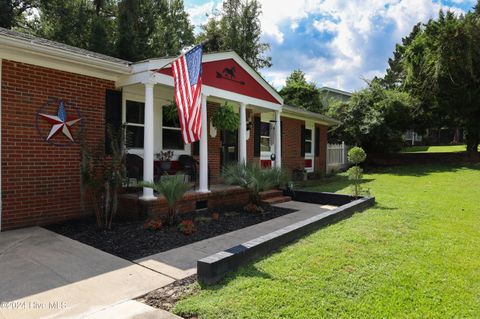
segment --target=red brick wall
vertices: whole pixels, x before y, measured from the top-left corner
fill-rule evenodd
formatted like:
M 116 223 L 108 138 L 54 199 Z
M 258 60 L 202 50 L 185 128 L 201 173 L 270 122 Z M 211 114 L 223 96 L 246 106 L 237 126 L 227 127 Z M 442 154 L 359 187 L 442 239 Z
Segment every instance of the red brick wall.
M 294 169 L 299 168 L 304 168 L 304 157 L 301 156 L 301 146 L 300 142 L 301 136 L 301 126 L 304 125 L 304 121 L 285 117 L 281 117 L 283 127 L 282 134 L 282 168 L 290 175 Z
M 38 133 L 36 126 L 37 111 L 51 97 L 74 103 L 81 113 L 87 140 L 91 144 L 103 143 L 104 134 L 105 89 L 115 87 L 113 82 L 95 78 L 11 61 L 3 60 L 2 65 L 2 224 L 2 230 L 33 225 L 45 224 L 78 216 L 82 214 L 80 199 L 80 150 L 78 144 L 71 144 L 64 147 L 54 146 L 46 142 Z M 50 129 L 51 125 L 40 118 L 39 127 L 42 132 Z M 53 138 L 60 142 L 68 141 L 62 133 Z M 71 130 L 79 129 L 74 126 Z
M 299 168 L 305 168 L 305 159 L 301 155 L 301 144 L 300 140 L 301 136 L 301 127 L 306 121 L 284 117 L 281 118 L 283 127 L 282 134 L 282 166 L 288 174 L 291 174 L 294 169 Z M 320 127 L 320 155 L 315 157 L 314 171 L 323 174 L 325 173 L 326 161 L 327 127 L 319 124 L 315 124 L 315 127 Z

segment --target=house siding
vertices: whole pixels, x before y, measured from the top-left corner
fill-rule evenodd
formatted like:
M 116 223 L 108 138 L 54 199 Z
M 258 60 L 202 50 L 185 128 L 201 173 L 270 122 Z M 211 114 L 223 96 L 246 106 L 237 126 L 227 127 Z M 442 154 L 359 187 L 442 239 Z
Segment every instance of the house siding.
M 54 98 L 75 103 L 81 114 L 87 142 L 92 145 L 103 145 L 104 135 L 104 117 L 106 89 L 114 89 L 114 83 L 110 81 L 2 59 L 2 117 L 1 121 L 2 137 L 2 230 L 35 225 L 41 225 L 82 216 L 80 189 L 80 146 L 76 143 L 62 147 L 49 144 L 38 133 L 36 122 L 36 114 L 49 98 Z M 45 121 L 39 121 L 39 126 L 47 130 L 51 127 Z

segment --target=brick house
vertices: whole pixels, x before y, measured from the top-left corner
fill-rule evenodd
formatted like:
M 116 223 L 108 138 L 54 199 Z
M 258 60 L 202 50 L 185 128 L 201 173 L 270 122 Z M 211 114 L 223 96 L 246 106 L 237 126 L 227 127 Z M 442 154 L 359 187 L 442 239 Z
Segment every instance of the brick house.
M 170 66 L 163 67 L 174 59 L 167 58 L 154 59 L 133 63 L 43 39 L 0 28 L 0 126 L 1 163 L 0 178 L 1 188 L 0 229 L 4 230 L 33 225 L 40 225 L 81 216 L 80 189 L 80 147 L 78 143 L 80 133 L 92 145 L 105 145 L 105 126 L 107 122 L 124 124 L 133 137 L 128 146 L 128 152 L 142 157 L 144 165 L 143 180 L 153 180 L 154 154 L 167 149 L 174 151 L 174 161 L 182 154 L 199 156 L 199 193 L 207 193 L 211 183 L 221 183 L 220 167 L 229 162 L 244 161 L 253 162 L 266 167 L 281 167 L 290 173 L 298 168 L 313 172 L 325 172 L 327 128 L 339 122 L 321 115 L 286 105 L 278 94 L 265 80 L 234 52 L 203 54 L 203 84 L 202 106 L 206 113 L 203 135 L 199 145 L 187 145 L 183 143 L 178 126 L 165 119 L 162 108 L 173 100 L 173 83 Z M 213 111 L 227 101 L 240 114 L 240 124 L 238 133 L 217 132 L 210 122 Z M 147 201 L 155 198 L 150 189 L 144 189 L 141 200 Z

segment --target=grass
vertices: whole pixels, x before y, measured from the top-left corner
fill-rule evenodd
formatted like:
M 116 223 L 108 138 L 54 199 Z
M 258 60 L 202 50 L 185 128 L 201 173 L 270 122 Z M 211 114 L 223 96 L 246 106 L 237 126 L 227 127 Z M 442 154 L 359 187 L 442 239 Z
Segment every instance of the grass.
M 480 318 L 480 187 L 480 166 L 419 166 L 399 167 L 373 171 L 365 175 L 364 187 L 369 189 L 378 201 L 376 206 L 339 223 L 322 229 L 268 257 L 244 267 L 218 285 L 201 289 L 199 293 L 179 302 L 173 311 L 181 315 L 198 314 L 200 318 Z M 345 174 L 329 179 L 324 184 L 311 188 L 321 191 L 350 192 Z
M 466 145 L 448 145 L 446 146 L 413 146 L 407 147 L 401 150 L 401 153 L 445 153 L 462 152 L 466 152 Z

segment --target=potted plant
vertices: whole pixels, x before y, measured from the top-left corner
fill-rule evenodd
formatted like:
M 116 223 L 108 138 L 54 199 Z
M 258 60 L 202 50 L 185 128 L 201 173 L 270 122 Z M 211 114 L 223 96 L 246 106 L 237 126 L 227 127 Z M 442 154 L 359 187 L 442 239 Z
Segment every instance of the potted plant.
M 179 125 L 179 121 L 178 114 L 177 106 L 175 101 L 172 101 L 172 102 L 168 104 L 163 106 L 163 115 L 168 122 L 171 122 L 175 124 L 175 125 Z
M 239 121 L 239 116 L 234 110 L 232 106 L 226 103 L 220 107 L 213 113 L 212 118 L 212 123 L 215 128 L 219 130 L 230 131 L 234 131 L 238 129 L 240 120 Z
M 157 157 L 160 162 L 160 168 L 162 171 L 166 171 L 170 170 L 171 166 L 171 160 L 173 156 L 173 151 L 169 150 L 165 151 L 159 151 L 161 152 L 157 154 Z

